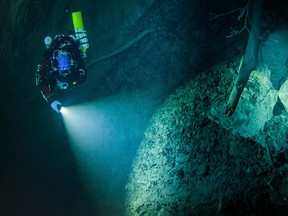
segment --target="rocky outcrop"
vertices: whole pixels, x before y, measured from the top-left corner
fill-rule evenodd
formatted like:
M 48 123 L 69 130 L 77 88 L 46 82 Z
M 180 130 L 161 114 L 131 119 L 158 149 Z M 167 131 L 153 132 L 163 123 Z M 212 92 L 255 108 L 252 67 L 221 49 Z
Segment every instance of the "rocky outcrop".
M 281 212 L 286 204 L 286 165 L 287 155 L 285 155 L 287 147 L 280 143 L 286 143 L 287 121 L 286 113 L 277 116 L 273 116 L 273 108 L 277 101 L 278 91 L 273 88 L 269 78 L 269 70 L 263 67 L 253 72 L 245 89 L 236 111 L 232 117 L 228 117 L 223 114 L 225 106 L 236 76 L 235 72 L 239 61 L 217 65 L 209 72 L 202 73 L 168 98 L 161 109 L 155 114 L 140 146 L 137 157 L 134 162 L 129 182 L 126 186 L 127 193 L 126 206 L 128 215 L 246 215 Z M 281 136 L 278 132 L 280 126 L 282 131 Z

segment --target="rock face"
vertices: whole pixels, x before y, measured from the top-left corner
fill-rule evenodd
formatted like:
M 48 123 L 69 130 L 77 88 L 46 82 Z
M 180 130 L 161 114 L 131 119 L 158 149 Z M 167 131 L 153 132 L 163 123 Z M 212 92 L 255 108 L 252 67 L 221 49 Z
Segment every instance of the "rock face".
M 285 43 L 287 40 L 288 35 L 288 31 L 286 30 L 279 30 L 275 32 L 270 34 L 267 39 L 263 44 L 261 50 L 261 60 L 266 63 L 270 70 L 271 70 L 271 74 L 270 76 L 273 87 L 278 90 L 281 85 L 285 80 L 287 75 L 286 76 L 287 70 L 287 65 L 288 47 L 283 47 L 283 42 Z M 286 66 L 285 64 L 286 61 Z
M 220 104 L 212 107 L 209 117 L 214 120 L 219 124 L 228 130 L 231 130 L 234 134 L 238 133 L 242 136 L 246 138 L 250 138 L 258 135 L 260 131 L 263 127 L 266 122 L 272 118 L 273 114 L 273 110 L 275 105 L 277 101 L 278 91 L 273 88 L 270 79 L 270 71 L 265 67 L 259 69 L 259 71 L 253 71 L 242 95 L 239 104 L 235 113 L 231 118 L 225 118 L 224 114 L 222 114 L 225 107 L 225 98 L 223 98 L 221 94 L 218 97 L 220 96 L 219 100 Z
M 279 91 L 279 98 L 281 101 L 283 105 L 284 106 L 286 111 L 288 111 L 288 80 L 286 80 L 282 85 Z
M 269 70 L 265 67 L 260 68 L 252 74 L 236 111 L 230 119 L 223 114 L 225 104 L 227 100 L 236 76 L 235 71 L 239 62 L 235 61 L 216 66 L 210 71 L 202 73 L 168 98 L 161 109 L 154 115 L 150 126 L 145 133 L 145 137 L 139 148 L 138 155 L 134 162 L 129 182 L 126 186 L 127 192 L 126 206 L 128 215 L 242 215 L 259 215 L 270 211 L 271 214 L 284 212 L 287 207 L 286 202 L 287 190 L 287 169 L 285 165 L 287 160 L 287 114 L 283 113 L 277 116 L 273 116 L 273 109 L 277 101 L 278 91 L 273 88 L 269 78 Z

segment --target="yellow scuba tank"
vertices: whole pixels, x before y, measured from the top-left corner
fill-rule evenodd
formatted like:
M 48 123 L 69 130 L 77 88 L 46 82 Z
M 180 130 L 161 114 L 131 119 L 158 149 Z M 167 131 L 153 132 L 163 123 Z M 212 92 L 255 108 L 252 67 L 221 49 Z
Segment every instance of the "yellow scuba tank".
M 77 11 L 79 12 L 74 12 L 72 13 L 72 17 L 74 28 L 76 39 L 77 40 L 79 40 L 80 44 L 80 50 L 82 51 L 83 57 L 87 57 L 87 56 L 86 52 L 89 47 L 89 44 L 87 34 L 85 29 L 84 28 L 83 20 L 82 19 L 82 15 L 81 11 Z

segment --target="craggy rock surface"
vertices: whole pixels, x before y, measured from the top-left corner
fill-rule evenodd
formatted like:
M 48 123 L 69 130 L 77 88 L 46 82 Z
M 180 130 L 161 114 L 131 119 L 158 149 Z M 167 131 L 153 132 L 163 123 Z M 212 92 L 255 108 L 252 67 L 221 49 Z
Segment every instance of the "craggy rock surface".
M 269 213 L 271 215 L 285 215 L 287 211 L 287 158 L 288 154 L 287 146 L 280 143 L 287 143 L 287 137 L 282 135 L 287 134 L 287 115 L 284 111 L 281 115 L 273 116 L 272 111 L 277 99 L 277 92 L 269 81 L 269 71 L 265 66 L 253 72 L 243 94 L 236 113 L 230 119 L 224 115 L 224 108 L 235 79 L 239 60 L 221 64 L 201 74 L 184 86 L 180 88 L 166 100 L 162 108 L 155 113 L 151 122 L 151 126 L 145 131 L 145 137 L 138 150 L 138 156 L 134 162 L 129 182 L 126 186 L 127 192 L 126 206 L 128 215 L 261 215 Z M 283 131 L 279 137 L 279 127 Z M 259 115 L 265 116 L 262 120 Z

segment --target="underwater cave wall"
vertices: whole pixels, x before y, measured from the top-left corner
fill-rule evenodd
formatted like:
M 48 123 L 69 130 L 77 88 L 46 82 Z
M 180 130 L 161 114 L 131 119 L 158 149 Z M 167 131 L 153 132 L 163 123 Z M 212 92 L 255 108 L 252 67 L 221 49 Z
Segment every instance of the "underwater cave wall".
M 127 192 L 126 204 L 127 210 L 127 215 L 186 215 L 246 215 L 250 214 L 261 215 L 267 212 L 281 214 L 286 211 L 287 203 L 285 198 L 287 194 L 286 179 L 279 176 L 287 176 L 288 171 L 284 161 L 288 151 L 288 146 L 279 146 L 280 143 L 286 143 L 287 137 L 287 113 L 283 113 L 279 116 L 270 116 L 259 128 L 257 124 L 246 125 L 251 120 L 258 121 L 255 116 L 263 114 L 263 112 L 272 113 L 273 103 L 271 103 L 270 97 L 274 98 L 277 93 L 267 79 L 270 75 L 262 69 L 254 72 L 249 80 L 249 87 L 243 93 L 238 112 L 244 114 L 250 113 L 244 110 L 256 105 L 250 116 L 244 117 L 236 113 L 233 123 L 228 128 L 223 126 L 223 122 L 230 120 L 223 115 L 223 106 L 228 98 L 227 90 L 231 90 L 233 82 L 236 76 L 234 72 L 240 61 L 231 61 L 214 67 L 209 71 L 204 72 L 172 94 L 154 115 L 150 127 L 146 130 L 144 139 L 139 148 L 137 157 L 134 162 L 129 182 L 126 186 Z M 242 126 L 253 131 L 258 130 L 257 135 L 246 138 L 241 131 Z M 258 91 L 260 86 L 269 88 L 269 91 Z M 281 136 L 275 136 L 276 131 L 283 132 Z M 217 114 L 212 110 L 219 109 Z M 269 133 L 266 128 L 272 129 Z M 251 99 L 252 94 L 255 99 Z M 209 73 L 209 79 L 206 78 Z

